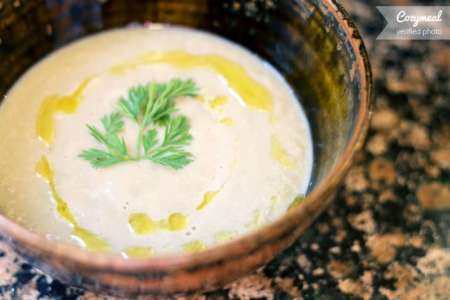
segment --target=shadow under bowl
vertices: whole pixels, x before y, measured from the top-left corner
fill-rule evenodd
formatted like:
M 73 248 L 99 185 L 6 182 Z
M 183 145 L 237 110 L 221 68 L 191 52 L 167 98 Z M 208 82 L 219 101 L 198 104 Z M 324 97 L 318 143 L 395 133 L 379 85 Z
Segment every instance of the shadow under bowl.
M 281 72 L 298 96 L 309 120 L 314 142 L 314 167 L 308 194 L 302 203 L 275 221 L 238 239 L 196 254 L 187 254 L 137 260 L 91 253 L 80 248 L 51 241 L 26 229 L 0 214 L 0 233 L 16 250 L 33 264 L 63 282 L 115 295 L 168 294 L 214 289 L 254 270 L 271 259 L 294 242 L 331 201 L 365 136 L 368 126 L 372 85 L 369 63 L 360 35 L 342 7 L 333 0 L 257 0 L 251 1 L 179 0 L 125 1 L 121 0 L 99 1 L 89 0 L 10 1 L 6 0 L 0 9 L 0 96 L 5 94 L 14 82 L 34 63 L 53 50 L 77 38 L 106 29 L 148 22 L 175 24 L 210 31 L 243 45 L 269 62 Z

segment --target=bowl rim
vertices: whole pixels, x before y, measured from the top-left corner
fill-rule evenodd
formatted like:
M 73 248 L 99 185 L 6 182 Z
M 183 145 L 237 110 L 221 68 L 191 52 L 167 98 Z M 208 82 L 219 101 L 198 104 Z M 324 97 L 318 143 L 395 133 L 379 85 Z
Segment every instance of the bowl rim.
M 329 196 L 329 192 L 339 184 L 349 169 L 355 153 L 361 148 L 368 130 L 371 111 L 371 102 L 373 85 L 370 65 L 367 53 L 361 37 L 354 23 L 350 20 L 350 16 L 342 6 L 334 0 L 321 1 L 343 29 L 350 42 L 356 58 L 353 64 L 357 64 L 356 68 L 359 72 L 360 84 L 359 92 L 360 104 L 352 135 L 343 152 L 332 169 L 306 197 L 302 203 L 274 221 L 264 225 L 231 241 L 216 245 L 197 253 L 187 253 L 163 255 L 141 259 L 133 258 L 125 258 L 117 254 L 99 253 L 90 252 L 77 246 L 50 240 L 44 236 L 27 229 L 21 225 L 0 214 L 0 235 L 4 236 L 8 242 L 16 242 L 42 254 L 57 257 L 61 260 L 87 269 L 99 271 L 104 270 L 128 273 L 159 271 L 168 272 L 191 266 L 206 265 L 226 257 L 250 252 L 288 231 L 297 227 L 298 218 L 313 212 L 311 206 L 320 199 Z

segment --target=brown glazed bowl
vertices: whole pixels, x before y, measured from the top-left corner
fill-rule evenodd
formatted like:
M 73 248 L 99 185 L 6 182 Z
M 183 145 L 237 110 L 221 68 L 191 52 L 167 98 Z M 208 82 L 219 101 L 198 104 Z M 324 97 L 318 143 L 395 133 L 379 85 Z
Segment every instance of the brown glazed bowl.
M 213 32 L 243 45 L 270 62 L 283 74 L 297 94 L 305 110 L 310 123 L 314 141 L 314 169 L 309 191 L 304 201 L 274 222 L 235 240 L 199 253 L 134 260 L 103 254 L 94 254 L 77 247 L 51 241 L 21 226 L 0 214 L 0 232 L 4 239 L 33 264 L 63 282 L 89 289 L 116 295 L 169 294 L 214 289 L 250 272 L 267 262 L 294 242 L 330 202 L 362 143 L 368 127 L 372 83 L 368 59 L 361 37 L 344 9 L 334 0 L 154 0 L 150 1 L 104 0 L 2 0 L 0 4 L 0 99 L 25 70 L 47 53 L 74 39 L 109 28 L 125 26 L 134 23 L 154 22 L 183 25 Z

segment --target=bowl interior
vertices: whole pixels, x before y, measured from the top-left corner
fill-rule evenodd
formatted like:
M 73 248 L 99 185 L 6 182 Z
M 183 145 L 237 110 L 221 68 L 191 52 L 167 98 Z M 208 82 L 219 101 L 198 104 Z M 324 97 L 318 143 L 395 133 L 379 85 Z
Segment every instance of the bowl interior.
M 345 34 L 333 16 L 327 12 L 321 1 L 254 1 L 176 0 L 130 1 L 117 0 L 103 1 L 46 0 L 48 1 L 3 1 L 3 5 L 0 9 L 0 101 L 11 86 L 31 65 L 50 52 L 77 38 L 106 29 L 148 22 L 175 24 L 198 28 L 215 33 L 234 41 L 246 47 L 271 63 L 283 74 L 297 95 L 308 117 L 314 141 L 314 165 L 310 188 L 310 192 L 326 176 L 335 165 L 350 140 L 356 121 L 360 103 L 360 73 L 355 71 L 355 55 L 350 41 L 345 39 Z

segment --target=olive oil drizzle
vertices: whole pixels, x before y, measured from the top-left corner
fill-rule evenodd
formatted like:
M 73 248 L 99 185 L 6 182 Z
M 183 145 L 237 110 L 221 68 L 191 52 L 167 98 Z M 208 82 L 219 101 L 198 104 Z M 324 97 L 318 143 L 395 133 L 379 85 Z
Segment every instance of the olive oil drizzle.
M 200 203 L 196 208 L 198 211 L 203 209 L 209 204 L 212 202 L 219 192 L 220 191 L 209 191 L 204 194 L 204 195 L 201 202 Z
M 55 121 L 54 117 L 56 113 L 61 112 L 68 114 L 71 114 L 76 112 L 82 100 L 82 95 L 93 77 L 88 77 L 82 81 L 82 82 L 71 94 L 63 96 L 59 95 L 51 95 L 45 98 L 44 99 L 40 107 L 36 123 L 36 134 L 42 141 L 48 145 L 52 144 L 54 142 L 55 134 Z
M 196 253 L 205 250 L 207 247 L 204 242 L 203 242 L 199 240 L 193 240 L 193 241 L 185 243 L 183 246 L 183 250 L 188 253 Z
M 221 243 L 226 242 L 231 240 L 239 234 L 235 231 L 221 231 L 219 232 L 218 232 L 214 235 L 215 241 Z
M 57 191 L 54 172 L 46 156 L 42 156 L 36 165 L 35 169 L 37 174 L 41 176 L 45 180 L 49 187 L 52 197 L 56 203 L 57 208 L 56 209 L 59 215 L 72 226 L 72 236 L 77 239 L 83 242 L 86 248 L 92 251 L 99 252 L 107 252 L 111 250 L 110 245 L 95 234 L 84 228 L 79 225 L 69 208 L 67 203 L 60 195 Z
M 285 168 L 290 171 L 295 171 L 296 167 L 295 163 L 294 162 L 291 158 L 288 153 L 283 146 L 278 138 L 274 135 L 273 135 L 271 139 L 271 152 L 272 158 Z
M 225 96 L 219 96 L 209 101 L 208 105 L 213 109 L 218 110 L 219 110 L 228 102 L 228 98 Z
M 289 205 L 287 210 L 289 211 L 298 206 L 302 203 L 305 197 L 304 195 L 300 195 L 296 197 L 295 197 L 293 201 Z
M 262 219 L 261 211 L 258 209 L 256 209 L 253 214 L 253 217 L 251 221 L 245 226 L 249 229 L 254 229 L 258 227 L 261 223 Z
M 148 235 L 162 230 L 171 231 L 180 231 L 186 228 L 188 223 L 187 217 L 183 214 L 179 213 L 172 213 L 165 219 L 160 220 L 156 221 L 151 218 L 145 213 L 134 213 L 129 216 L 129 224 L 133 232 L 138 235 Z
M 150 247 L 130 247 L 128 248 L 127 248 L 122 251 L 122 255 L 126 257 L 127 258 L 145 258 L 153 256 L 154 252 L 154 250 Z
M 220 121 L 219 122 L 224 125 L 227 126 L 231 126 L 235 125 L 235 123 L 233 119 L 228 117 L 227 117 L 220 119 Z
M 114 66 L 110 69 L 111 73 L 117 75 L 122 75 L 131 70 L 143 65 L 160 64 L 168 64 L 184 70 L 196 68 L 205 68 L 210 69 L 221 75 L 227 82 L 232 89 L 241 97 L 244 104 L 252 109 L 268 112 L 272 111 L 273 107 L 273 101 L 271 93 L 267 88 L 251 77 L 245 69 L 238 63 L 219 55 L 208 54 L 200 55 L 189 53 L 185 51 L 171 51 L 169 52 L 149 52 L 132 59 L 130 61 Z

